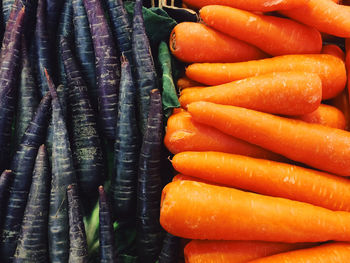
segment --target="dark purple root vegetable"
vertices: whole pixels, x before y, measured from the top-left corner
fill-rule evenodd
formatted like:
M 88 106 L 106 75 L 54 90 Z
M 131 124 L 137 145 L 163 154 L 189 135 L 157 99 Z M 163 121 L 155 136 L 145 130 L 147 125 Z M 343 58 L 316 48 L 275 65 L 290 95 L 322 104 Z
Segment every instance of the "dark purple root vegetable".
M 96 117 L 89 100 L 86 85 L 71 49 L 69 47 L 66 38 L 61 38 L 61 44 L 62 58 L 65 68 L 68 83 L 69 99 L 69 107 L 71 119 L 71 139 L 74 163 L 76 170 L 80 193 L 83 199 L 92 202 L 86 202 L 85 208 L 88 208 L 89 203 L 95 203 L 91 201 L 92 197 L 98 197 L 93 195 L 97 188 L 102 183 L 103 177 L 103 161 L 101 144 L 97 129 Z
M 89 22 L 87 16 L 84 5 L 83 0 L 72 0 L 73 8 L 74 39 L 75 44 L 74 46 L 77 62 L 80 67 L 85 81 L 87 85 L 89 97 L 91 103 L 94 110 L 97 112 L 98 104 L 98 90 L 96 85 L 95 66 L 95 57 L 93 44 L 89 26 Z
M 10 189 L 10 193 L 3 230 L 3 235 L 1 239 L 0 256 L 3 262 L 8 262 L 15 252 L 17 238 L 20 230 L 24 212 L 30 187 L 32 180 L 32 174 L 39 146 L 44 143 L 48 124 L 48 121 L 51 114 L 51 96 L 48 92 L 40 102 L 35 115 L 26 130 L 21 140 L 21 142 L 12 161 L 11 168 L 14 174 L 14 181 Z
M 138 189 L 137 196 L 137 252 L 138 258 L 142 258 L 144 262 L 156 262 L 161 248 L 162 237 L 163 233 L 159 222 L 160 210 L 160 200 L 162 187 L 161 174 L 161 161 L 163 126 L 162 102 L 159 90 L 153 89 L 150 95 L 150 103 L 148 119 L 141 149 L 139 164 Z
M 109 205 L 107 200 L 107 196 L 102 185 L 98 188 L 99 192 L 99 222 L 100 224 L 99 229 L 100 251 L 100 263 L 112 263 L 116 262 L 116 254 L 113 224 Z
M 39 149 L 36 159 L 33 174 L 32 182 L 25 211 L 20 234 L 17 244 L 17 246 L 13 262 L 40 263 L 45 263 L 49 262 L 48 247 L 48 212 L 49 204 L 50 182 L 50 167 L 47 153 L 44 144 Z
M 10 186 L 13 180 L 14 175 L 11 170 L 4 170 L 0 177 L 0 235 L 1 237 L 2 229 L 2 225 L 4 218 L 4 217 L 6 214 L 7 200 L 8 202 L 9 192 Z
M 134 8 L 134 12 L 132 32 L 132 50 L 136 71 L 137 96 L 139 107 L 138 116 L 139 114 L 140 128 L 143 135 L 146 128 L 147 120 L 150 104 L 150 91 L 158 88 L 157 77 L 153 59 L 149 42 L 147 35 L 146 36 L 144 21 L 142 13 L 142 0 L 136 0 Z
M 161 252 L 159 256 L 158 262 L 161 263 L 176 263 L 178 262 L 179 254 L 179 241 L 180 241 L 179 237 L 174 236 L 167 232 L 163 241 L 163 244 Z
M 115 44 L 106 19 L 104 15 L 103 9 L 99 0 L 84 0 L 84 4 L 87 14 L 90 26 L 90 29 L 93 41 L 96 60 L 96 73 L 99 96 L 99 120 L 101 123 L 104 134 L 108 139 L 114 140 L 115 136 L 115 128 L 117 116 L 117 109 L 119 89 L 120 71 L 119 61 Z
M 21 37 L 21 33 L 23 32 L 24 12 L 24 7 L 19 12 L 15 23 L 12 29 L 11 40 L 12 45 L 9 46 L 6 50 L 2 50 L 0 55 L 2 58 L 0 70 L 0 172 L 8 168 L 9 168 L 11 147 L 11 129 L 17 103 L 18 76 L 20 69 L 20 59 Z
M 81 207 L 77 186 L 75 185 L 69 185 L 67 191 L 68 206 L 69 226 L 70 249 L 69 258 L 69 262 L 76 262 L 83 263 L 88 262 L 88 253 L 86 236 Z
M 35 37 L 34 41 L 35 47 L 34 53 L 35 51 L 35 67 L 34 67 L 36 75 L 37 80 L 42 97 L 49 89 L 45 75 L 44 70 L 45 67 L 51 77 L 52 73 L 52 65 L 53 57 L 52 59 L 53 51 L 50 52 L 50 42 L 47 27 L 46 1 L 44 0 L 38 0 L 38 3 L 36 19 Z
M 138 177 L 138 163 L 140 148 L 140 137 L 137 125 L 136 116 L 136 89 L 133 82 L 130 65 L 127 59 L 123 57 L 124 59 L 121 66 L 121 76 L 117 123 L 116 128 L 116 138 L 114 146 L 114 153 L 115 175 L 112 181 L 112 192 L 113 214 L 119 219 L 134 218 L 136 213 L 137 175 Z
M 69 231 L 68 208 L 66 192 L 68 185 L 76 183 L 76 179 L 68 134 L 65 121 L 63 116 L 63 112 L 55 87 L 46 70 L 45 71 L 52 99 L 53 136 L 52 157 L 52 175 L 50 201 L 49 218 L 49 252 L 51 262 L 67 262 L 69 257 Z
M 15 140 L 15 148 L 17 148 L 24 133 L 29 124 L 33 117 L 38 106 L 40 101 L 39 97 L 39 93 L 37 85 L 35 84 L 33 72 L 29 60 L 29 56 L 24 37 L 22 36 L 21 50 L 22 52 L 21 57 L 22 63 L 21 61 L 22 69 L 20 79 L 20 86 L 18 96 L 18 102 L 16 119 Z

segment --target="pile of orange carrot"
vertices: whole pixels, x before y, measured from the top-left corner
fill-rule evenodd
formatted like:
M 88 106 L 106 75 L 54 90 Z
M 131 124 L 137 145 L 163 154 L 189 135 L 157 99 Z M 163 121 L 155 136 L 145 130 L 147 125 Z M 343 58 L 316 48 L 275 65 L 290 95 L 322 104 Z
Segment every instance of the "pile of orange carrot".
M 191 240 L 184 248 L 184 260 L 189 263 L 230 262 L 236 263 L 251 262 L 260 263 L 283 262 L 346 262 L 350 260 L 350 110 L 349 102 L 350 68 L 350 1 L 322 0 L 275 1 L 271 0 L 182 0 L 186 6 L 198 11 L 202 22 L 184 22 L 177 25 L 171 33 L 169 45 L 173 55 L 179 60 L 187 64 L 185 74 L 177 82 L 181 107 L 175 110 L 168 120 L 164 144 L 173 155 L 170 159 L 174 168 L 174 180 L 163 188 L 161 204 L 160 223 L 166 231 L 176 236 Z

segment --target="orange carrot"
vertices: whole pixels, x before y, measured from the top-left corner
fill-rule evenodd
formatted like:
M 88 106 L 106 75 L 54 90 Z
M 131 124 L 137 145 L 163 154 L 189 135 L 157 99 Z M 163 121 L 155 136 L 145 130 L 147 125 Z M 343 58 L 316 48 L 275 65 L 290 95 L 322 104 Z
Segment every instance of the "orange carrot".
M 283 10 L 295 8 L 305 5 L 309 0 L 283 0 L 279 1 L 271 0 L 182 0 L 185 4 L 193 8 L 200 8 L 209 5 L 223 5 L 241 9 L 245 10 L 256 11 L 263 11 L 263 12 L 279 10 Z
M 195 102 L 188 105 L 187 108 L 195 121 L 208 125 L 213 126 L 225 133 L 230 135 L 260 146 L 272 151 L 280 154 L 292 160 L 307 164 L 312 167 L 342 176 L 350 176 L 350 133 L 346 131 L 317 124 L 312 124 L 297 120 L 276 116 L 270 114 L 233 106 L 221 105 L 208 102 Z
M 323 54 L 328 54 L 333 55 L 345 61 L 345 55 L 343 51 L 338 45 L 333 44 L 323 45 L 321 52 Z
M 185 108 L 187 104 L 197 101 L 205 101 L 227 105 L 233 105 L 271 113 L 287 115 L 303 115 L 314 111 L 319 107 L 322 97 L 322 82 L 318 75 L 314 73 L 296 72 L 274 72 L 228 83 L 217 86 L 197 89 L 190 88 L 186 89 L 186 93 L 181 94 L 180 99 L 181 106 Z
M 269 56 L 259 49 L 240 40 L 230 37 L 203 24 L 191 22 L 184 22 L 175 26 L 170 35 L 169 45 L 172 53 L 176 58 L 182 61 L 187 62 L 235 62 L 246 61 L 256 59 L 261 59 Z
M 294 243 L 296 244 L 256 241 L 220 241 L 208 240 L 206 241 L 202 240 L 193 240 L 187 244 L 184 250 L 186 262 L 189 263 L 207 263 L 211 262 L 220 263 L 244 263 L 251 260 L 293 250 L 314 246 L 314 243 Z
M 329 105 L 323 104 L 321 104 L 316 110 L 310 113 L 304 115 L 298 116 L 293 117 L 297 119 L 310 123 L 315 123 L 335 128 L 342 129 L 344 130 L 346 127 L 346 122 L 345 117 L 342 111 L 341 111 L 335 107 Z
M 164 140 L 165 145 L 168 149 L 168 150 L 174 154 L 184 151 L 215 151 L 239 154 L 253 157 L 273 160 L 286 161 L 284 157 L 271 152 L 264 149 L 223 133 L 216 129 L 193 121 L 191 115 L 187 112 L 180 112 L 180 113 L 173 115 L 168 119 L 166 132 Z
M 345 126 L 345 130 L 349 131 L 350 129 L 350 110 L 349 97 L 347 88 L 345 88 L 341 93 L 330 101 L 331 105 L 332 105 L 339 109 L 344 115 L 346 125 Z
M 317 29 L 322 32 L 323 32 L 340 37 L 350 37 L 350 7 L 344 5 L 340 5 L 331 0 L 310 0 L 307 4 L 302 7 L 297 8 L 290 10 L 281 11 L 282 14 L 292 18 L 304 24 L 308 25 Z
M 257 47 L 271 55 L 299 54 L 320 53 L 322 46 L 322 39 L 320 33 L 314 28 L 299 23 L 287 18 L 263 15 L 259 15 L 246 11 L 230 7 L 217 5 L 204 6 L 200 11 L 200 16 L 205 23 L 209 26 L 228 35 L 249 43 Z
M 272 196 L 287 198 L 293 200 L 309 203 L 314 205 L 337 211 L 345 211 L 350 212 L 350 181 L 345 178 L 310 169 L 304 168 L 294 165 L 237 155 L 218 152 L 183 152 L 175 155 L 172 160 L 172 164 L 175 170 L 182 174 L 189 176 L 196 177 L 206 181 Z
M 282 253 L 250 261 L 248 263 L 298 263 L 302 262 L 313 263 L 332 263 L 349 262 L 350 256 L 350 243 L 340 242 L 334 242 L 332 243 L 328 243 L 318 246 L 287 252 Z
M 174 108 L 172 112 L 173 116 L 174 115 L 181 112 L 183 112 L 187 111 L 182 108 Z
M 191 87 L 201 86 L 205 86 L 205 85 L 198 82 L 192 80 L 185 76 L 186 77 L 179 78 L 177 81 L 177 88 L 181 91 L 183 89 Z
M 177 174 L 177 175 L 173 177 L 172 182 L 179 181 L 184 181 L 182 180 L 191 181 L 200 182 L 204 183 L 209 184 L 220 186 L 224 186 L 229 187 L 228 185 L 221 184 L 207 181 L 197 177 L 194 177 L 181 174 Z
M 326 54 L 314 54 L 312 55 L 288 55 L 252 61 L 235 63 L 196 63 L 187 67 L 186 74 L 190 79 L 209 85 L 218 85 L 245 78 L 264 74 L 272 72 L 283 71 L 296 71 L 316 73 L 319 75 L 322 81 L 322 94 L 323 99 L 328 99 L 334 97 L 342 91 L 346 84 L 346 76 L 345 63 L 340 59 L 334 56 Z
M 350 213 L 341 211 L 333 211 L 305 203 L 282 198 L 266 196 L 225 187 L 190 181 L 178 181 L 169 183 L 163 190 L 161 200 L 160 223 L 166 231 L 176 236 L 194 239 L 229 240 L 250 240 L 293 243 L 300 242 L 320 242 L 329 240 L 344 241 L 350 241 Z

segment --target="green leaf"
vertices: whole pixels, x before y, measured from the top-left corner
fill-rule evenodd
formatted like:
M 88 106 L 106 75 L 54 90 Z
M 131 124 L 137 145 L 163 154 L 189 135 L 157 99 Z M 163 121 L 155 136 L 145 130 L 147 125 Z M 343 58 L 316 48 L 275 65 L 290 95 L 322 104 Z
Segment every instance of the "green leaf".
M 143 7 L 143 14 L 146 33 L 150 41 L 151 46 L 158 45 L 159 42 L 163 40 L 168 40 L 171 31 L 175 26 L 177 24 L 175 20 L 170 17 L 165 11 L 159 8 L 154 7 L 148 8 Z M 134 2 L 128 1 L 124 3 L 125 8 L 129 16 L 131 22 L 132 20 L 133 13 L 134 7 Z
M 158 54 L 158 58 L 162 71 L 162 88 L 163 86 L 162 95 L 162 101 L 164 114 L 167 119 L 172 113 L 172 109 L 180 107 L 180 105 L 177 94 L 172 74 L 172 66 L 171 55 L 168 48 L 167 44 L 163 41 L 159 45 Z

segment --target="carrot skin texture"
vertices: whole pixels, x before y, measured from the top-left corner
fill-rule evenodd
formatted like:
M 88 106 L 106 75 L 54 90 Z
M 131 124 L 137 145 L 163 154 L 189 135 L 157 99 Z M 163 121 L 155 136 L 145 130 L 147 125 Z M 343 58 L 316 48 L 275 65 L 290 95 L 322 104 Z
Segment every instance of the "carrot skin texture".
M 71 119 L 71 131 L 72 154 L 78 180 L 80 193 L 81 197 L 85 200 L 90 200 L 95 191 L 97 198 L 97 193 L 96 189 L 102 181 L 104 172 L 102 148 L 97 126 L 97 118 L 90 102 L 88 95 L 87 87 L 82 74 L 66 38 L 62 38 L 61 41 L 62 59 L 64 64 L 68 85 L 69 107 Z
M 179 256 L 180 240 L 178 237 L 174 236 L 169 233 L 166 233 L 166 234 L 163 241 L 163 245 L 161 251 L 159 255 L 159 260 L 158 258 L 159 263 L 176 263 L 178 259 Z
M 280 197 L 308 203 L 336 211 L 343 211 L 350 212 L 350 206 L 346 200 L 350 200 L 350 195 L 347 190 L 350 186 L 350 182 L 345 178 L 289 164 L 281 163 L 238 155 L 216 152 L 183 152 L 175 155 L 172 160 L 172 164 L 176 171 L 182 174 L 195 177 L 219 184 L 246 190 L 266 195 Z
M 119 218 L 135 217 L 136 208 L 136 204 L 138 169 L 138 165 L 140 150 L 140 138 L 136 117 L 137 108 L 136 105 L 136 89 L 133 82 L 131 67 L 126 57 L 122 62 L 121 67 L 121 76 L 118 112 L 118 116 L 116 128 L 116 139 L 114 143 L 114 159 L 115 175 L 112 181 L 112 194 L 113 214 Z
M 112 29 L 114 37 L 117 41 L 119 50 L 121 54 L 122 54 L 126 57 L 130 64 L 133 70 L 133 64 L 132 47 L 131 43 L 132 26 L 130 23 L 127 11 L 124 7 L 124 4 L 122 0 L 107 0 L 106 3 L 108 7 L 108 11 L 110 15 L 110 19 L 112 23 Z
M 69 185 L 67 191 L 68 208 L 69 224 L 69 237 L 70 243 L 69 262 L 76 262 L 83 263 L 88 262 L 88 252 L 86 236 L 85 232 L 85 228 L 83 220 L 82 208 L 80 203 L 80 199 L 78 194 L 78 190 L 76 185 Z
M 324 125 L 330 127 L 341 129 L 345 130 L 346 126 L 346 120 L 344 114 L 340 110 L 335 107 L 325 104 L 321 104 L 316 110 L 310 113 L 304 115 L 293 117 L 297 119 L 310 123 L 314 123 Z
M 345 130 L 349 131 L 350 125 L 350 106 L 349 101 L 348 88 L 346 87 L 341 93 L 330 101 L 330 104 L 339 109 L 344 115 L 345 120 L 346 124 Z
M 309 263 L 330 263 L 345 262 L 349 259 L 350 255 L 350 244 L 343 242 L 333 242 L 310 248 L 302 249 L 294 251 L 286 252 L 254 260 L 248 262 L 251 263 L 274 263 L 281 262 L 296 263 L 302 260 Z
M 68 208 L 66 194 L 66 190 L 69 185 L 73 184 L 77 181 L 73 163 L 72 155 L 65 120 L 63 116 L 63 112 L 55 87 L 46 70 L 45 71 L 52 99 L 52 112 L 53 134 L 52 157 L 52 176 L 50 197 L 49 218 L 48 227 L 49 225 L 49 252 L 51 262 L 68 262 L 69 254 L 69 241 L 69 227 Z
M 48 214 L 50 186 L 50 168 L 48 156 L 45 146 L 41 144 L 35 162 L 31 187 L 29 193 L 27 204 L 25 210 L 20 234 L 18 240 L 13 262 L 32 262 L 45 263 L 49 261 L 48 252 L 48 231 L 47 227 L 48 221 Z
M 171 153 L 176 154 L 185 151 L 214 151 L 230 153 L 244 155 L 259 158 L 280 161 L 285 161 L 285 158 L 277 154 L 271 152 L 260 147 L 246 142 L 237 138 L 228 135 L 214 128 L 207 125 L 195 122 L 188 112 L 179 112 L 181 113 L 171 115 L 167 123 L 167 131 L 164 138 L 164 143 L 165 145 Z
M 13 158 L 11 165 L 11 169 L 14 174 L 14 180 L 10 188 L 10 194 L 8 202 L 6 215 L 4 223 L 3 232 L 0 248 L 0 254 L 4 262 L 8 262 L 15 252 L 17 238 L 19 233 L 32 179 L 32 174 L 38 150 L 41 144 L 43 144 L 46 136 L 48 122 L 51 112 L 51 97 L 48 92 L 42 99 L 31 122 L 28 126 L 23 136 L 20 144 Z
M 2 232 L 2 225 L 4 218 L 4 217 L 6 214 L 6 209 L 7 203 L 9 196 L 10 185 L 12 184 L 13 179 L 14 175 L 11 170 L 4 170 L 1 175 L 0 178 L 0 224 L 0 236 Z
M 333 211 L 301 202 L 240 191 L 236 189 L 189 181 L 170 182 L 163 190 L 161 205 L 160 223 L 167 232 L 180 237 L 194 239 L 227 240 L 249 240 L 292 243 L 301 242 L 317 242 L 329 240 L 348 241 L 350 237 L 348 223 L 350 219 L 350 213 L 341 211 Z
M 100 248 L 100 263 L 113 263 L 117 262 L 116 258 L 116 254 L 114 236 L 114 232 L 113 225 L 112 216 L 108 201 L 107 196 L 102 185 L 98 188 L 99 194 L 99 222 L 100 224 L 99 228 Z
M 327 99 L 332 98 L 339 94 L 344 88 L 346 84 L 346 76 L 345 63 L 340 59 L 331 55 L 325 54 L 316 54 L 302 55 L 287 55 L 253 61 L 234 63 L 195 63 L 186 68 L 186 74 L 190 79 L 209 85 L 218 85 L 248 77 L 260 75 L 277 71 L 283 72 L 288 71 L 298 71 L 309 72 L 318 74 L 322 81 L 322 99 Z
M 137 241 L 137 253 L 138 257 L 143 259 L 144 262 L 155 262 L 160 252 L 162 239 L 162 230 L 159 221 L 159 216 L 161 189 L 161 155 L 162 149 L 163 119 L 161 95 L 159 90 L 155 89 L 150 92 L 150 104 L 148 118 L 145 132 L 143 138 L 139 160 L 138 186 L 137 193 L 137 214 L 136 219 Z
M 73 39 L 74 26 L 73 23 L 73 7 L 72 0 L 66 0 L 63 5 L 62 12 L 59 22 L 58 27 L 58 32 L 56 37 L 55 35 L 55 44 L 59 55 L 58 57 L 59 83 L 63 85 L 66 89 L 67 87 L 67 82 L 65 69 L 62 57 L 62 48 L 61 44 L 62 38 L 71 39 Z
M 254 0 L 247 1 L 247 0 L 234 1 L 228 0 L 221 1 L 215 0 L 186 0 L 182 2 L 191 7 L 197 8 L 201 8 L 208 5 L 220 5 L 229 6 L 245 10 L 256 11 L 260 11 L 265 12 L 279 10 L 291 9 L 299 7 L 304 5 L 310 0 L 300 0 L 294 1 L 286 0 L 280 1 L 258 0 L 254 1 Z
M 96 85 L 95 64 L 95 57 L 93 44 L 91 35 L 89 27 L 89 23 L 84 5 L 83 0 L 72 0 L 73 10 L 74 37 L 75 46 L 74 45 L 77 62 L 80 67 L 86 83 L 88 87 L 88 91 L 90 100 L 93 108 L 97 112 L 98 104 L 98 90 Z
M 183 77 L 178 79 L 176 85 L 179 91 L 180 91 L 186 88 L 200 86 L 205 86 L 205 85 L 198 82 L 194 81 L 190 79 L 185 76 Z
M 316 124 L 312 124 L 260 112 L 232 106 L 220 105 L 207 102 L 195 102 L 188 105 L 188 109 L 194 120 L 209 125 L 214 126 L 223 132 L 255 144 L 282 155 L 292 160 L 301 162 L 318 169 L 343 176 L 350 176 L 350 171 L 349 167 L 350 160 L 347 153 L 350 151 L 346 145 L 350 145 L 350 134 L 345 131 Z M 254 131 L 254 133 L 247 133 L 247 130 Z
M 103 9 L 99 0 L 84 0 L 84 4 L 87 14 L 90 26 L 90 30 L 92 37 L 96 59 L 96 75 L 98 91 L 99 105 L 99 119 L 101 123 L 104 135 L 109 139 L 113 140 L 115 137 L 115 129 L 117 114 L 117 110 L 120 75 L 120 69 L 118 57 L 112 34 L 108 25 L 106 18 L 105 18 Z
M 322 46 L 322 39 L 319 31 L 311 27 L 301 24 L 290 19 L 264 15 L 260 15 L 234 8 L 218 5 L 204 6 L 200 11 L 200 16 L 207 25 L 232 37 L 234 37 L 251 44 L 259 48 L 263 51 L 274 56 L 290 54 L 305 54 L 320 53 Z
M 3 12 L 7 12 L 8 10 L 8 14 L 4 14 L 5 18 L 4 22 L 6 23 L 5 25 L 5 29 L 3 39 L 1 45 L 1 50 L 4 50 L 1 55 L 2 60 L 3 58 L 3 54 L 7 54 L 4 52 L 8 47 L 8 46 L 11 41 L 11 34 L 17 18 L 19 12 L 24 6 L 24 2 L 17 0 L 12 0 L 8 1 L 4 0 L 2 4 L 3 10 Z M 6 6 L 10 8 L 7 10 Z
M 12 44 L 6 50 L 2 49 L 0 55 L 2 58 L 0 72 L 0 107 L 0 170 L 1 172 L 8 168 L 10 160 L 12 124 L 15 113 L 15 109 L 17 105 L 17 94 L 18 86 L 17 77 L 20 72 L 20 63 L 21 35 L 24 30 L 24 18 L 25 12 L 23 7 L 18 13 L 15 24 L 13 25 L 11 37 L 10 39 Z
M 275 72 L 269 74 L 257 76 L 217 86 L 196 89 L 194 88 L 189 88 L 184 91 L 179 98 L 181 106 L 185 108 L 187 104 L 197 101 L 206 101 L 226 105 L 233 105 L 270 113 L 286 115 L 300 115 L 312 112 L 319 107 L 322 97 L 322 82 L 318 75 L 314 73 L 294 72 Z
M 350 7 L 338 4 L 330 0 L 309 0 L 307 4 L 301 7 L 291 10 L 287 10 L 281 11 L 282 14 L 302 23 L 316 28 L 321 32 L 323 32 L 340 37 L 350 37 L 350 20 L 349 16 L 350 12 Z
M 203 24 L 191 22 L 184 22 L 175 26 L 170 35 L 169 46 L 172 53 L 179 60 L 190 63 L 197 62 L 235 62 L 246 61 L 256 59 L 261 59 L 269 56 L 257 48 L 237 39 L 230 37 Z M 201 46 L 197 44 L 201 42 Z
M 134 12 L 132 30 L 132 49 L 134 64 L 135 62 L 136 80 L 137 88 L 138 92 L 137 97 L 137 102 L 139 106 L 138 116 L 140 124 L 139 126 L 142 134 L 144 134 L 147 122 L 147 118 L 149 110 L 150 100 L 150 94 L 151 90 L 158 88 L 157 77 L 148 37 L 147 36 L 145 30 L 144 21 L 142 11 L 142 0 L 136 0 L 134 8 Z
M 22 69 L 20 79 L 20 86 L 18 92 L 18 102 L 16 119 L 15 140 L 15 149 L 20 143 L 20 141 L 26 129 L 33 117 L 37 108 L 40 102 L 40 96 L 38 88 L 34 80 L 33 70 L 32 69 L 29 60 L 29 56 L 24 37 L 22 37 L 21 50 L 21 65 Z
M 343 50 L 337 45 L 333 44 L 323 45 L 321 52 L 323 54 L 328 54 L 333 55 L 339 58 L 343 61 L 345 61 L 345 54 Z
M 225 241 L 203 240 L 192 240 L 186 245 L 184 250 L 186 262 L 191 263 L 211 262 L 222 263 L 230 262 L 239 263 L 244 263 L 251 260 L 297 249 L 300 249 L 312 246 L 314 243 L 294 243 L 296 244 L 256 241 Z
M 50 49 L 50 43 L 47 26 L 47 22 L 46 9 L 47 5 L 45 0 L 38 0 L 38 5 L 37 9 L 36 22 L 34 41 L 35 48 L 34 53 L 35 51 L 35 63 L 34 67 L 39 87 L 40 92 L 43 97 L 49 89 L 45 75 L 44 68 L 48 71 L 51 76 L 53 74 L 52 63 L 51 64 L 52 59 Z

